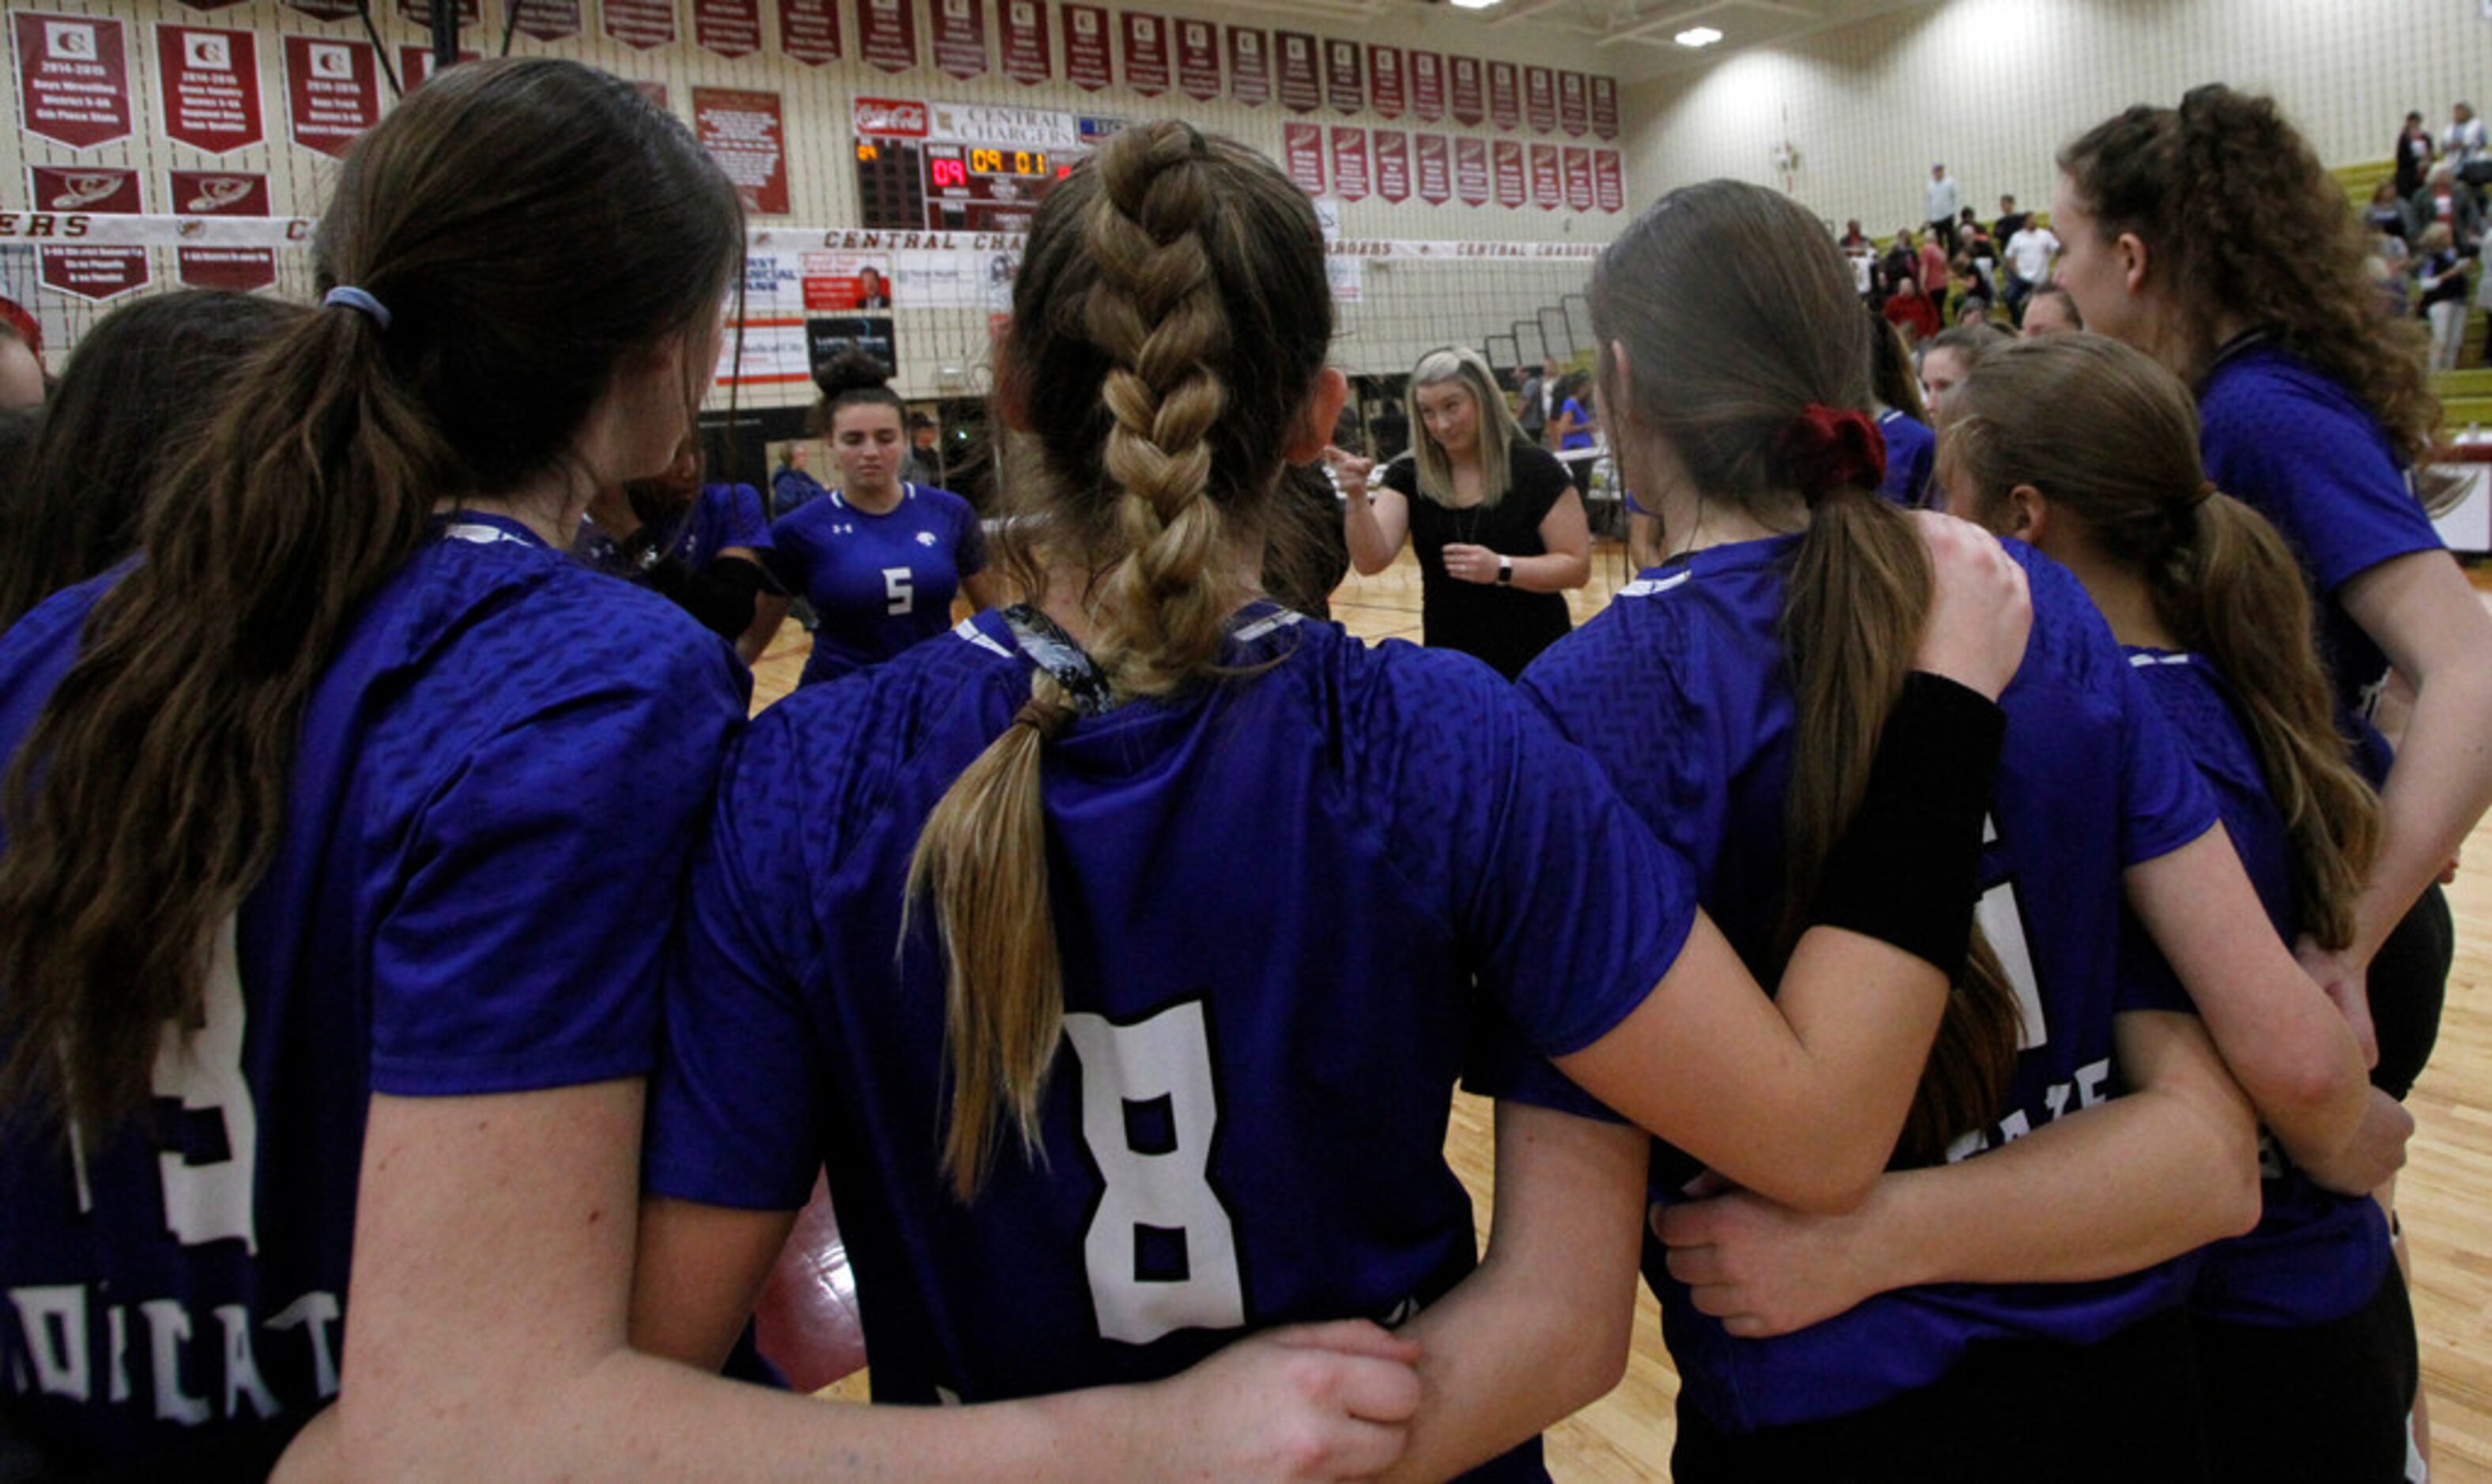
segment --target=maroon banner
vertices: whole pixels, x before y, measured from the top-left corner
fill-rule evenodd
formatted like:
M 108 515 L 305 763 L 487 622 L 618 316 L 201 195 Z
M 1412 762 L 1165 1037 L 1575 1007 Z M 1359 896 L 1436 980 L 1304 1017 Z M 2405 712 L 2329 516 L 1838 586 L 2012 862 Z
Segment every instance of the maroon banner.
M 169 172 L 174 215 L 265 218 L 272 214 L 266 175 L 261 173 L 176 170 Z M 181 247 L 177 252 L 178 280 L 184 286 L 247 292 L 272 286 L 278 278 L 275 250 L 222 247 Z
M 1288 122 L 1283 125 L 1283 142 L 1286 169 L 1291 180 L 1311 196 L 1322 195 L 1324 188 L 1323 132 L 1320 125 Z
M 1346 201 L 1363 200 L 1370 193 L 1371 183 L 1367 132 L 1362 128 L 1332 125 L 1330 132 L 1333 193 Z
M 1508 132 L 1516 130 L 1521 124 L 1517 70 L 1513 63 L 1501 61 L 1490 61 L 1486 66 L 1490 121 L 1498 130 Z
M 1624 208 L 1624 197 L 1621 158 L 1618 151 L 1611 149 L 1592 150 L 1595 198 L 1598 209 L 1606 213 L 1617 213 Z
M 94 17 L 22 13 L 12 17 L 24 133 L 82 150 L 129 136 L 133 131 L 123 21 Z
M 168 138 L 215 155 L 261 143 L 265 134 L 254 34 L 160 23 L 156 27 L 160 115 Z
M 212 12 L 247 2 L 247 0 L 180 0 L 187 9 L 202 12 Z
M 1544 210 L 1554 210 L 1563 203 L 1560 151 L 1558 145 L 1535 143 L 1528 145 L 1531 193 L 1533 204 Z
M 434 73 L 433 54 L 430 46 L 401 45 L 398 51 L 398 74 L 402 93 L 411 94 L 430 79 Z M 460 50 L 456 60 L 462 63 L 480 60 L 479 52 Z
M 1311 112 L 1318 108 L 1321 102 L 1315 39 L 1307 34 L 1278 31 L 1272 35 L 1278 52 L 1277 90 L 1281 103 L 1292 112 Z
M 1172 21 L 1176 33 L 1176 75 L 1179 88 L 1188 98 L 1207 102 L 1218 98 L 1221 86 L 1218 31 L 1212 23 L 1194 20 Z
M 1535 66 L 1525 69 L 1525 99 L 1527 119 L 1534 132 L 1542 134 L 1554 133 L 1557 128 L 1557 107 L 1554 74 L 1549 68 Z
M 1520 141 L 1496 140 L 1492 149 L 1496 181 L 1496 194 L 1498 204 L 1508 209 L 1519 209 L 1528 201 L 1525 163 L 1525 147 Z
M 1569 136 L 1582 137 L 1588 130 L 1588 101 L 1586 74 L 1573 72 L 1563 72 L 1558 74 L 1558 111 L 1560 127 Z
M 860 57 L 875 69 L 894 73 L 913 70 L 918 64 L 914 0 L 856 0 Z
M 1592 211 L 1597 203 L 1591 153 L 1587 147 L 1565 146 L 1563 150 L 1563 169 L 1566 203 L 1570 211 L 1581 213 Z
M 281 0 L 284 6 L 306 15 L 324 20 L 338 20 L 355 16 L 359 12 L 358 0 Z
M 983 75 L 989 69 L 984 0 L 932 0 L 932 52 L 936 68 L 947 75 L 965 80 Z
M 1386 119 L 1398 119 L 1408 110 L 1408 76 L 1404 53 L 1400 48 L 1379 45 L 1370 45 L 1369 51 L 1370 104 L 1377 114 Z
M 1447 59 L 1447 68 L 1450 74 L 1449 110 L 1455 121 L 1466 126 L 1478 126 L 1485 116 L 1483 102 L 1484 96 L 1480 63 L 1473 57 L 1454 56 Z
M 843 53 L 842 33 L 836 0 L 779 0 L 779 15 L 783 52 L 788 57 L 809 66 L 820 66 L 839 59 Z
M 1165 19 L 1158 15 L 1127 11 L 1120 16 L 1125 82 L 1131 90 L 1147 97 L 1155 97 L 1167 91 L 1171 80 Z
M 1605 140 L 1616 139 L 1619 131 L 1616 81 L 1612 77 L 1595 75 L 1588 80 L 1592 131 Z
M 1066 77 L 1085 90 L 1096 91 L 1109 87 L 1114 81 L 1107 15 L 1104 7 L 1065 3 L 1061 8 Z
M 93 302 L 103 302 L 144 286 L 151 279 L 146 248 L 44 247 L 39 254 L 40 282 L 55 291 Z M 143 213 L 144 207 L 137 174 L 134 169 L 45 166 L 29 166 L 32 205 L 39 212 L 124 215 Z
M 1227 28 L 1231 80 L 1231 97 L 1243 106 L 1261 106 L 1271 100 L 1271 85 L 1267 38 L 1261 30 L 1231 25 Z
M 1455 181 L 1457 196 L 1467 205 L 1483 206 L 1491 199 L 1491 169 L 1488 140 L 1473 136 L 1459 136 L 1454 139 Z
M 1415 177 L 1414 190 L 1420 199 L 1431 204 L 1442 205 L 1451 198 L 1449 149 L 1446 136 L 1438 134 L 1422 133 L 1415 135 L 1413 148 Z
M 1443 58 L 1437 52 L 1413 50 L 1405 53 L 1411 112 L 1420 122 L 1437 122 L 1444 116 L 1445 90 Z
M 743 57 L 762 49 L 762 23 L 759 0 L 693 0 L 692 6 L 696 43 L 701 48 L 726 57 Z
M 516 0 L 516 30 L 539 41 L 550 42 L 578 36 L 582 28 L 580 0 Z
M 1053 80 L 1053 57 L 1046 0 L 997 0 L 1000 19 L 1002 70 L 1009 78 L 1026 86 Z
M 291 138 L 297 144 L 341 158 L 358 135 L 377 122 L 381 105 L 378 59 L 372 47 L 365 42 L 291 35 L 282 38 Z
M 696 86 L 691 90 L 694 126 L 698 142 L 733 182 L 748 210 L 762 215 L 785 215 L 790 210 L 781 97 L 778 93 Z
M 430 27 L 432 11 L 430 0 L 398 0 L 398 10 L 402 18 L 419 26 Z M 480 17 L 479 0 L 457 0 L 457 13 L 460 23 L 463 25 L 479 23 Z
M 1362 47 L 1356 43 L 1335 39 L 1325 43 L 1325 91 L 1327 101 L 1335 110 L 1347 115 L 1355 115 L 1365 107 L 1365 93 L 1362 63 Z
M 1375 160 L 1375 181 L 1377 195 L 1389 202 L 1399 203 L 1408 199 L 1410 193 L 1410 169 L 1409 136 L 1402 131 L 1373 130 Z
M 676 39 L 677 23 L 674 0 L 601 0 L 603 29 L 608 38 L 635 49 L 646 50 L 672 45 Z

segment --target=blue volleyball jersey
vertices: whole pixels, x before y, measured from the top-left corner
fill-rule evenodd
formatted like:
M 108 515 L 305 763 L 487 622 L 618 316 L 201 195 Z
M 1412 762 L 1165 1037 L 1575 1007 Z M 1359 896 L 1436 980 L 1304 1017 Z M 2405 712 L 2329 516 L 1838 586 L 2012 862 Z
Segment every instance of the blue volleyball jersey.
M 2134 992 L 2117 975 L 2122 869 L 2187 845 L 2215 822 L 2214 809 L 2171 730 L 2148 700 L 2083 590 L 2065 571 L 2017 542 L 2007 546 L 2030 576 L 2034 621 L 2023 667 L 2001 698 L 2008 723 L 1982 871 L 1981 921 L 2017 992 L 2025 1030 L 2009 1094 L 1991 1121 L 1949 1151 L 1965 1159 L 2118 1093 L 2112 1019 L 2125 1009 L 2186 1009 L 2186 1002 Z M 1752 966 L 1769 964 L 1780 907 L 1795 717 L 1778 637 L 1786 583 L 1798 536 L 1711 548 L 1624 587 L 1608 610 L 1536 662 L 1521 684 L 1599 764 L 1645 821 L 1697 865 L 1706 907 Z M 2012 1335 L 2090 1344 L 2180 1301 L 2186 1274 L 2175 1263 L 2107 1282 L 2062 1285 L 1939 1285 L 1880 1294 L 1837 1318 L 1775 1340 L 1736 1339 L 1697 1310 L 1648 1242 L 1646 1275 L 1663 1300 L 1665 1332 L 1689 1400 L 1729 1432 L 1802 1422 L 1856 1411 L 1937 1380 L 1979 1338 Z M 1656 1161 L 1658 1196 L 1676 1195 L 1679 1172 L 1667 1157 Z
M 1640 1003 L 1676 957 L 1696 912 L 1691 874 L 1634 820 L 1583 757 L 1477 661 L 1392 642 L 1372 650 L 1336 629 L 1269 608 L 1234 634 L 1229 663 L 1271 668 L 1184 695 L 1083 716 L 1043 755 L 1051 886 L 1063 965 L 1066 1033 L 1042 1103 L 1039 1162 L 1007 1140 L 975 1204 L 959 1202 L 941 1173 L 945 977 L 924 914 L 898 954 L 905 865 L 930 809 L 1028 697 L 1036 626 L 990 612 L 867 673 L 795 696 L 763 713 L 731 752 L 709 844 L 695 870 L 681 960 L 669 979 L 667 1057 L 652 1095 L 646 1188 L 659 1195 L 743 1208 L 794 1209 L 825 1164 L 853 1262 L 877 1401 L 993 1400 L 1169 1376 L 1253 1328 L 1350 1316 L 1393 1322 L 1446 1292 L 1476 1265 L 1471 1203 L 1443 1159 L 1450 1093 L 1490 1005 L 1543 1057 L 1590 1045 Z M 1509 1477 L 1539 1474 L 1536 1442 L 1498 1464 Z
M 750 549 L 766 559 L 772 549 L 770 526 L 763 514 L 759 494 L 751 485 L 704 485 L 688 507 L 663 524 L 658 536 L 658 549 L 697 572 L 706 570 L 720 551 L 737 547 Z M 637 580 L 640 571 L 625 560 L 613 542 L 592 522 L 584 520 L 573 553 L 596 570 Z
M 2219 1321 L 2273 1327 L 2318 1324 L 2344 1318 L 2368 1302 L 2392 1258 L 2386 1219 L 2376 1201 L 2326 1192 L 2292 1164 L 2272 1138 L 2262 1131 L 2262 1221 L 2250 1233 L 2214 1244 L 2199 1255 L 2192 1309 Z M 2299 932 L 2290 834 L 2270 791 L 2231 684 L 2202 656 L 2132 647 L 2130 661 L 2160 709 L 2174 723 L 2215 800 L 2228 833 L 2280 937 L 2290 943 Z M 2149 950 L 2138 971 L 2169 975 L 2170 969 Z
M 1889 408 L 1878 414 L 1878 425 L 1886 446 L 1886 468 L 1878 492 L 1900 504 L 1914 508 L 1931 502 L 1937 436 L 1928 426 L 1897 409 Z
M 726 739 L 742 715 L 745 679 L 727 648 L 662 599 L 600 579 L 514 523 L 471 515 L 451 523 L 371 601 L 311 697 L 292 765 L 282 837 L 267 874 L 226 928 L 188 1055 L 169 1048 L 155 1069 L 156 1117 L 72 1160 L 48 1129 L 15 1129 L 0 1145 L 0 1364 L 8 1424 L 78 1469 L 200 1440 L 222 1426 L 313 1410 L 337 1391 L 362 1136 L 369 1098 L 516 1092 L 646 1074 L 655 1057 L 659 956 Z M 14 753 L 71 663 L 106 577 L 56 597 L 0 638 L 0 746 Z
M 987 555 L 978 515 L 964 497 L 947 490 L 907 483 L 895 509 L 880 515 L 861 511 L 836 490 L 781 519 L 772 528 L 771 570 L 789 590 L 807 598 L 819 621 L 799 686 L 811 686 L 884 661 L 951 627 L 951 604 L 962 579 L 984 570 Z
M 2221 490 L 2254 507 L 2273 522 L 2299 558 L 2319 605 L 2322 650 L 2335 682 L 2340 706 L 2359 733 L 2358 762 L 2375 784 L 2385 779 L 2390 760 L 2389 747 L 2369 719 L 2388 668 L 2387 657 L 2345 610 L 2337 594 L 2350 579 L 2396 556 L 2445 549 L 2383 428 L 2351 394 L 2263 335 L 2233 341 L 2218 357 L 2200 395 L 2203 457 L 2209 476 Z

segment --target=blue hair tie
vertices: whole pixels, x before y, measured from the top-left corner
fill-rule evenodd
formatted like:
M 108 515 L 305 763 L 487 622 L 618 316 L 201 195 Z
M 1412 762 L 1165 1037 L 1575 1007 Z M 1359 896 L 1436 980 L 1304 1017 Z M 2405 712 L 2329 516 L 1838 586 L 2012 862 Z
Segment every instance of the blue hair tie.
M 322 307 L 346 307 L 368 315 L 381 331 L 386 331 L 391 326 L 392 314 L 373 295 L 359 287 L 341 285 L 330 288 L 323 296 Z

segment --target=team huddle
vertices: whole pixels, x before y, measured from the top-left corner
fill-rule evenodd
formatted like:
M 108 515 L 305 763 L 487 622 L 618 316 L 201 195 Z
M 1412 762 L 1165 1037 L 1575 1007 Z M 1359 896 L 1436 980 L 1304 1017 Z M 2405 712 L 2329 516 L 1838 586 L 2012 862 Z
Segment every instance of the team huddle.
M 0 1471 L 980 1475 L 1545 1478 L 1539 1434 L 1617 1384 L 1647 1281 L 1681 1381 L 1673 1474 L 1681 1479 L 2407 1478 L 2417 1346 L 2386 1206 L 2448 957 L 2437 876 L 2492 790 L 2474 745 L 2492 701 L 2450 668 L 2488 625 L 2413 491 L 2432 409 L 2385 324 L 2266 319 L 2222 298 L 2195 231 L 2212 194 L 2289 221 L 2292 201 L 2191 173 L 2240 138 L 2318 173 L 2272 105 L 2217 88 L 2106 122 L 2061 158 L 2064 278 L 2098 330 L 1994 350 L 1960 387 L 1934 462 L 1946 515 L 1885 498 L 1869 319 L 1823 225 L 1784 194 L 1722 180 L 1670 192 L 1602 253 L 1589 285 L 1600 427 L 1667 551 L 1597 617 L 1505 669 L 1446 649 L 1362 642 L 1261 590 L 1274 549 L 1300 539 L 1283 476 L 1325 458 L 1346 395 L 1314 207 L 1268 160 L 1175 121 L 1120 132 L 1043 200 L 995 349 L 995 413 L 1021 453 L 992 560 L 965 505 L 898 476 L 899 401 L 875 386 L 832 399 L 852 489 L 701 539 L 750 552 L 823 614 L 807 686 L 747 722 L 749 600 L 715 623 L 565 550 L 596 493 L 661 477 L 682 456 L 744 240 L 735 190 L 676 120 L 603 73 L 543 59 L 447 70 L 361 140 L 318 234 L 323 303 L 244 368 L 214 427 L 152 490 L 137 559 L 56 594 L 0 636 Z M 833 1407 L 720 1376 L 816 1178 L 826 1173 L 853 1265 L 877 1405 Z M 1357 462 L 1334 451 L 1361 565 L 1434 521 L 1488 590 L 1516 583 L 1460 458 L 1398 486 L 1380 527 Z M 928 547 L 978 612 L 943 633 L 884 586 L 841 629 L 842 541 Z M 1485 1255 L 1443 1146 L 1456 1084 L 1496 1099 L 1495 1226 Z M 1573 523 L 1518 557 L 1544 595 L 1581 561 L 1581 502 L 1517 476 L 1512 496 Z M 2396 752 L 2361 711 L 2392 666 L 2414 693 Z

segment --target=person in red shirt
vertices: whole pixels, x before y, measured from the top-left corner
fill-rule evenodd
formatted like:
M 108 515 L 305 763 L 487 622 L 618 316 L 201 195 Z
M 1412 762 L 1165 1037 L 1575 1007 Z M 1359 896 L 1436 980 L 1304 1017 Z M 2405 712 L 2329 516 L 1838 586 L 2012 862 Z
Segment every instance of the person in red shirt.
M 1900 280 L 1893 294 L 1883 308 L 1884 318 L 1901 328 L 1909 342 L 1915 345 L 1939 333 L 1942 327 L 1942 319 L 1937 305 L 1922 291 L 1919 282 L 1908 274 Z

